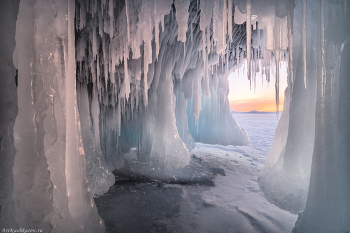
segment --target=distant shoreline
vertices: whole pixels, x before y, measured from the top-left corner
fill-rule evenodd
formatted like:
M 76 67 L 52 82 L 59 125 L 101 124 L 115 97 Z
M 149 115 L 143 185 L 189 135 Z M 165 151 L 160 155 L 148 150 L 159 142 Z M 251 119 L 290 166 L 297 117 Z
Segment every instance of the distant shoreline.
M 231 111 L 233 114 L 276 114 L 275 110 L 274 112 L 268 112 L 260 111 L 252 110 L 254 111 L 245 112 Z M 278 113 L 282 113 L 282 111 L 281 111 Z

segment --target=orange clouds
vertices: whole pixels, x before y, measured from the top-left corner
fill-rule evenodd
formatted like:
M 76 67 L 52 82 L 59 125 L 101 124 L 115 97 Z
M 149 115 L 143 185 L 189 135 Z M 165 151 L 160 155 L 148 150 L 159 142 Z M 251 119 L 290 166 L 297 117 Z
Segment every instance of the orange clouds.
M 276 111 L 276 105 L 275 100 L 271 99 L 240 99 L 242 100 L 230 101 L 230 107 L 232 111 L 245 112 L 253 111 L 254 110 L 259 111 L 272 112 Z M 279 111 L 283 111 L 283 99 L 281 99 L 279 105 Z

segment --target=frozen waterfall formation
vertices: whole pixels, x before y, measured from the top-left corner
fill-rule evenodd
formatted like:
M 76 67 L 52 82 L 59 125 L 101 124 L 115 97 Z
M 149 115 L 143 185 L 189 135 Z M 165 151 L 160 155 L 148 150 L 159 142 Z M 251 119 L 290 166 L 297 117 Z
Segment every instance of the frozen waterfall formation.
M 243 145 L 250 143 L 247 134 L 233 119 L 228 102 L 228 75 L 247 61 L 248 79 L 256 86 L 256 73 L 261 71 L 269 82 L 271 75 L 276 74 L 276 110 L 279 111 L 279 69 L 281 61 L 288 62 L 288 87 L 285 92 L 285 105 L 268 158 L 259 178 L 260 188 L 268 200 L 283 209 L 300 214 L 294 232 L 350 232 L 350 101 L 349 86 L 350 60 L 349 5 L 347 0 L 152 0 L 4 0 L 0 3 L 1 32 L 0 103 L 1 170 L 1 211 L 0 228 L 39 228 L 46 232 L 104 232 L 104 223 L 98 214 L 93 198 L 106 192 L 114 182 L 112 170 L 123 166 L 123 154 L 136 146 L 139 162 L 152 169 L 175 169 L 186 166 L 190 160 L 189 151 L 194 148 L 195 141 L 223 145 Z

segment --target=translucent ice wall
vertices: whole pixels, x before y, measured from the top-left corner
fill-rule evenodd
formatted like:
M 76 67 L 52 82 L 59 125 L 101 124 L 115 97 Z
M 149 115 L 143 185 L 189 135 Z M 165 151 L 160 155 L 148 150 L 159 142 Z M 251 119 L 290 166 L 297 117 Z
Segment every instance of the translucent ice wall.
M 104 232 L 104 224 L 97 212 L 86 175 L 85 155 L 81 137 L 81 127 L 76 95 L 74 14 L 75 10 L 75 1 L 26 1 L 20 1 L 16 25 L 16 46 L 13 56 L 13 62 L 18 71 L 18 114 L 15 121 L 14 129 L 14 144 L 16 151 L 12 171 L 14 180 L 12 197 L 14 201 L 15 220 L 20 228 L 41 229 L 45 232 Z
M 350 229 L 350 170 L 349 144 L 350 136 L 349 123 L 350 115 L 349 76 L 350 53 L 349 6 L 348 1 L 330 2 L 323 1 L 315 1 L 314 13 L 312 22 L 316 22 L 317 29 L 313 35 L 317 37 L 317 43 L 314 47 L 317 54 L 316 72 L 317 76 L 317 94 L 315 118 L 316 121 L 315 142 L 312 161 L 310 184 L 304 212 L 299 215 L 294 232 L 348 232 Z
M 308 36 L 308 65 L 306 68 L 303 56 L 305 52 L 303 48 L 307 45 L 303 42 L 303 15 L 311 20 L 311 14 L 306 15 L 302 13 L 303 6 L 299 3 L 295 6 L 295 14 L 293 28 L 293 55 L 292 70 L 289 69 L 289 75 L 294 74 L 291 78 L 293 81 L 293 85 L 289 84 L 289 90 L 293 90 L 291 94 L 289 109 L 289 120 L 284 120 L 284 115 L 277 129 L 284 124 L 285 130 L 276 130 L 275 138 L 285 138 L 285 140 L 274 142 L 267 161 L 263 169 L 259 178 L 259 185 L 267 200 L 292 213 L 299 213 L 304 210 L 309 184 L 310 176 L 311 160 L 314 146 L 315 124 L 316 83 L 316 66 L 317 54 L 313 52 L 313 47 L 317 42 L 312 36 L 315 32 L 315 26 L 310 25 L 307 36 Z M 275 151 L 276 146 L 281 148 Z M 275 158 L 272 163 L 271 157 Z
M 303 1 L 293 1 L 287 4 L 287 17 L 290 13 L 293 24 L 288 20 L 288 36 L 292 32 L 293 38 L 287 38 L 294 50 L 288 54 L 289 70 L 288 87 L 286 91 L 290 93 L 290 102 L 286 92 L 286 101 L 291 103 L 286 105 L 275 134 L 274 140 L 265 165 L 258 180 L 261 189 L 267 200 L 290 212 L 300 213 L 293 232 L 347 232 L 350 228 L 350 199 L 348 194 L 350 190 L 349 173 L 350 164 L 349 155 L 349 104 L 350 100 L 347 92 L 349 68 L 349 49 L 348 42 L 350 37 L 348 7 L 347 1 Z
M 8 0 L 0 1 L 0 21 L 2 22 L 0 25 L 0 78 L 0 201 L 1 205 L 0 212 L 0 229 L 7 228 L 18 228 L 18 225 L 15 220 L 15 204 L 12 195 L 14 180 L 12 169 L 14 162 L 14 157 L 16 153 L 13 143 L 13 127 L 15 122 L 15 118 L 18 112 L 17 105 L 17 95 L 16 88 L 17 72 L 13 62 L 13 54 L 15 47 L 16 20 L 19 6 L 19 1 Z

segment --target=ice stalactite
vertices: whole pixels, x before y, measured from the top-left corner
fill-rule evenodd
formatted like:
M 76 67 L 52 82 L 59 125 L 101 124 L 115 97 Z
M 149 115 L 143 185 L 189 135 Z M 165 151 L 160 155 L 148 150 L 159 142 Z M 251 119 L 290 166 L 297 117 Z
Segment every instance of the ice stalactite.
M 229 0 L 228 3 L 228 7 L 227 5 L 228 9 L 228 33 L 231 43 L 232 41 L 232 35 L 233 19 L 233 1 Z
M 200 24 L 199 24 L 202 35 L 202 52 L 204 68 L 204 75 L 205 91 L 206 95 L 209 99 L 210 95 L 209 86 L 209 80 L 208 71 L 209 73 L 208 66 L 208 51 L 209 49 L 207 43 L 209 43 L 208 36 L 210 28 L 210 22 L 214 5 L 213 4 L 214 1 L 202 0 L 201 0 L 200 7 L 201 12 L 200 13 Z
M 293 0 L 288 0 L 287 3 L 287 9 L 288 13 L 287 14 L 288 34 L 288 78 L 287 82 L 291 92 L 292 92 L 293 82 L 294 82 L 293 67 L 293 46 L 294 48 L 293 41 L 293 33 L 294 35 L 293 28 L 294 8 L 295 3 L 294 2 Z
M 287 50 L 287 17 L 282 18 L 282 19 L 276 16 L 275 20 L 274 31 L 274 46 L 275 54 L 276 74 L 275 89 L 276 105 L 276 109 L 277 117 L 278 119 L 279 109 L 279 97 L 280 67 L 280 62 L 281 60 L 280 55 L 281 51 L 283 51 Z
M 186 33 L 188 29 L 187 27 L 188 23 L 188 19 L 189 13 L 188 14 L 189 4 L 190 4 L 189 0 L 178 0 L 176 1 L 175 2 L 176 13 L 176 17 L 178 24 L 178 40 L 184 42 L 185 44 L 186 40 Z
M 280 79 L 279 81 L 280 71 L 280 51 L 278 50 L 276 50 L 275 55 L 276 73 L 275 88 L 275 92 L 276 108 L 277 120 L 279 116 L 279 85 Z
M 301 31 L 302 43 L 302 52 L 303 70 L 303 76 L 305 89 L 307 87 L 306 84 L 307 73 L 306 72 L 307 67 L 306 66 L 307 58 L 306 37 L 307 39 L 306 30 L 306 18 L 307 4 L 307 0 L 302 0 L 302 23 L 301 27 L 302 27 Z
M 246 28 L 247 52 L 247 65 L 248 67 L 247 72 L 248 76 L 248 80 L 250 80 L 250 89 L 251 87 L 251 14 L 252 16 L 251 9 L 251 0 L 247 0 L 246 3 Z
M 218 54 L 220 54 L 224 51 L 226 44 L 225 38 L 223 35 L 224 28 L 225 30 L 226 28 L 224 26 L 224 18 L 225 18 L 223 13 L 224 7 L 224 1 L 222 0 L 215 0 L 215 2 L 213 10 L 213 35 L 216 47 L 216 50 Z

